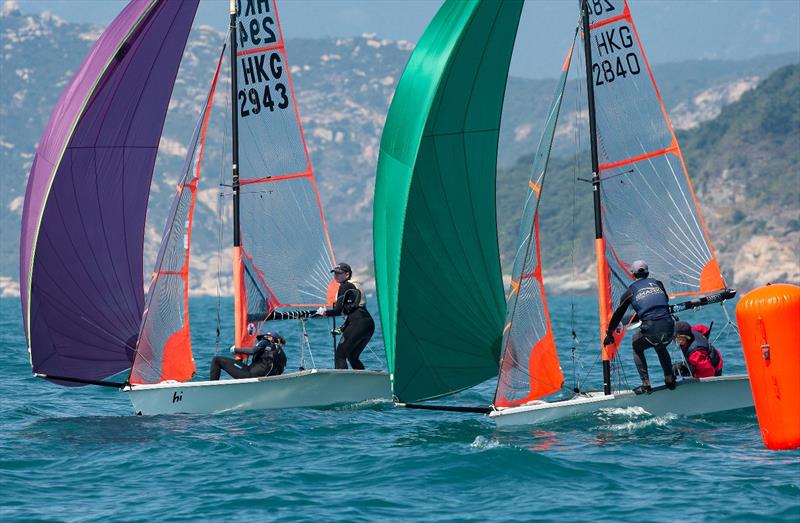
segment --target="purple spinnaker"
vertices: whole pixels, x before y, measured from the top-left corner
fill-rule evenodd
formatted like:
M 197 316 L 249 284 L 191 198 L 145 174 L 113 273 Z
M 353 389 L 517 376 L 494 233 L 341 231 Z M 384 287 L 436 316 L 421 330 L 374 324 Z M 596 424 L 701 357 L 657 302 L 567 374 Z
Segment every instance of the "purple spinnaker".
M 150 183 L 171 92 L 199 0 L 132 0 L 100 37 L 61 96 L 38 145 L 25 195 L 20 246 L 20 281 L 24 322 L 34 373 L 93 380 L 108 377 L 130 367 L 144 305 L 143 258 L 144 229 Z

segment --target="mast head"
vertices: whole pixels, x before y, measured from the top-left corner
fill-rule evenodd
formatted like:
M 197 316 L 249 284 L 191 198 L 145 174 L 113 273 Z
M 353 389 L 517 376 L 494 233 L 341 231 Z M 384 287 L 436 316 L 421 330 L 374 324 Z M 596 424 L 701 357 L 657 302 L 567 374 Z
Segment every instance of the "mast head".
M 637 260 L 632 263 L 630 270 L 633 276 L 637 279 L 644 278 L 649 275 L 649 270 L 648 266 L 646 262 L 642 260 Z

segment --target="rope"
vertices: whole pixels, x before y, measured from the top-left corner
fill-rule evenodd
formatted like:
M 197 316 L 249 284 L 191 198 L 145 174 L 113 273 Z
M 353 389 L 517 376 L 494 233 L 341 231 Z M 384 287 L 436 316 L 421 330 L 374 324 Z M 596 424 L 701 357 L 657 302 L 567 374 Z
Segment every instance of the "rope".
M 737 324 L 732 320 L 728 311 L 725 305 L 725 300 L 719 304 L 720 305 L 725 315 L 726 319 L 726 323 L 711 343 L 714 344 L 722 335 L 729 327 L 736 331 L 737 335 L 740 335 L 739 329 Z
M 579 383 L 577 389 L 582 390 L 584 384 L 592 372 L 597 366 L 598 361 L 600 360 L 601 354 L 599 351 L 592 365 L 589 368 L 589 369 L 583 377 L 583 378 Z
M 366 348 L 370 351 L 378 363 L 378 364 L 382 364 L 383 363 L 378 356 L 374 351 L 369 343 Z
M 612 368 L 616 373 L 616 378 L 614 382 L 624 386 L 617 387 L 615 390 L 619 391 L 622 390 L 629 390 L 633 387 L 630 387 L 625 369 L 618 351 L 614 356 L 612 363 Z
M 305 369 L 305 358 L 304 353 L 307 348 L 311 360 L 312 368 L 316 370 L 316 365 L 311 348 L 308 335 L 306 329 L 306 324 L 305 326 L 306 319 L 301 319 L 302 336 L 301 345 L 301 370 Z

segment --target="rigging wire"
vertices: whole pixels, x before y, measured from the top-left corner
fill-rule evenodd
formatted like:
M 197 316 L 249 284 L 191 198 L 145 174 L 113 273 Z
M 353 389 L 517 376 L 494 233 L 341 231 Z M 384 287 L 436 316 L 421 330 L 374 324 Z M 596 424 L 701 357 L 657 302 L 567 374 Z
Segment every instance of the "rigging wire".
M 731 318 L 728 310 L 725 306 L 725 301 L 721 301 L 720 305 L 725 315 L 726 319 L 726 323 L 713 340 L 712 344 L 716 342 L 720 337 L 729 327 L 736 332 L 737 335 L 740 335 L 739 330 L 737 324 Z
M 226 171 L 225 167 L 226 151 L 228 151 L 228 134 L 229 130 L 228 125 L 223 125 L 222 147 L 220 156 L 219 183 L 220 188 L 218 193 L 217 208 L 217 270 L 216 293 L 216 324 L 215 355 L 219 353 L 221 334 L 221 295 L 223 224 L 225 197 L 223 184 Z M 228 89 L 223 89 L 222 102 L 222 106 L 227 109 L 230 105 L 230 75 L 228 75 Z

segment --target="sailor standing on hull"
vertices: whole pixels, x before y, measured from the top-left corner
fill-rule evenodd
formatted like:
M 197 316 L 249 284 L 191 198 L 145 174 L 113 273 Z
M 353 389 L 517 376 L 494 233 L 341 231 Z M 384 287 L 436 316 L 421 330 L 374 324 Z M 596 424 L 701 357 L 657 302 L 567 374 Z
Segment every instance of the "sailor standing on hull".
M 332 309 L 321 307 L 316 311 L 316 315 L 327 316 L 345 315 L 346 319 L 340 330 L 342 337 L 335 351 L 334 363 L 336 369 L 348 369 L 348 361 L 352 368 L 358 370 L 364 370 L 364 366 L 359 357 L 374 333 L 375 325 L 373 319 L 366 307 L 366 298 L 359 284 L 351 280 L 352 276 L 352 269 L 347 263 L 340 263 L 330 271 L 334 274 L 335 280 L 340 284 L 336 300 Z
M 609 345 L 614 343 L 613 333 L 623 317 L 629 305 L 632 306 L 641 322 L 641 327 L 634 335 L 632 341 L 634 361 L 643 384 L 633 390 L 638 394 L 652 392 L 644 350 L 651 347 L 655 349 L 665 377 L 665 384 L 672 391 L 675 387 L 675 377 L 673 373 L 671 360 L 667 347 L 671 341 L 674 333 L 674 320 L 670 314 L 668 296 L 662 282 L 649 277 L 649 270 L 645 261 L 636 260 L 630 268 L 635 280 L 620 298 L 620 302 L 609 323 L 603 345 Z

